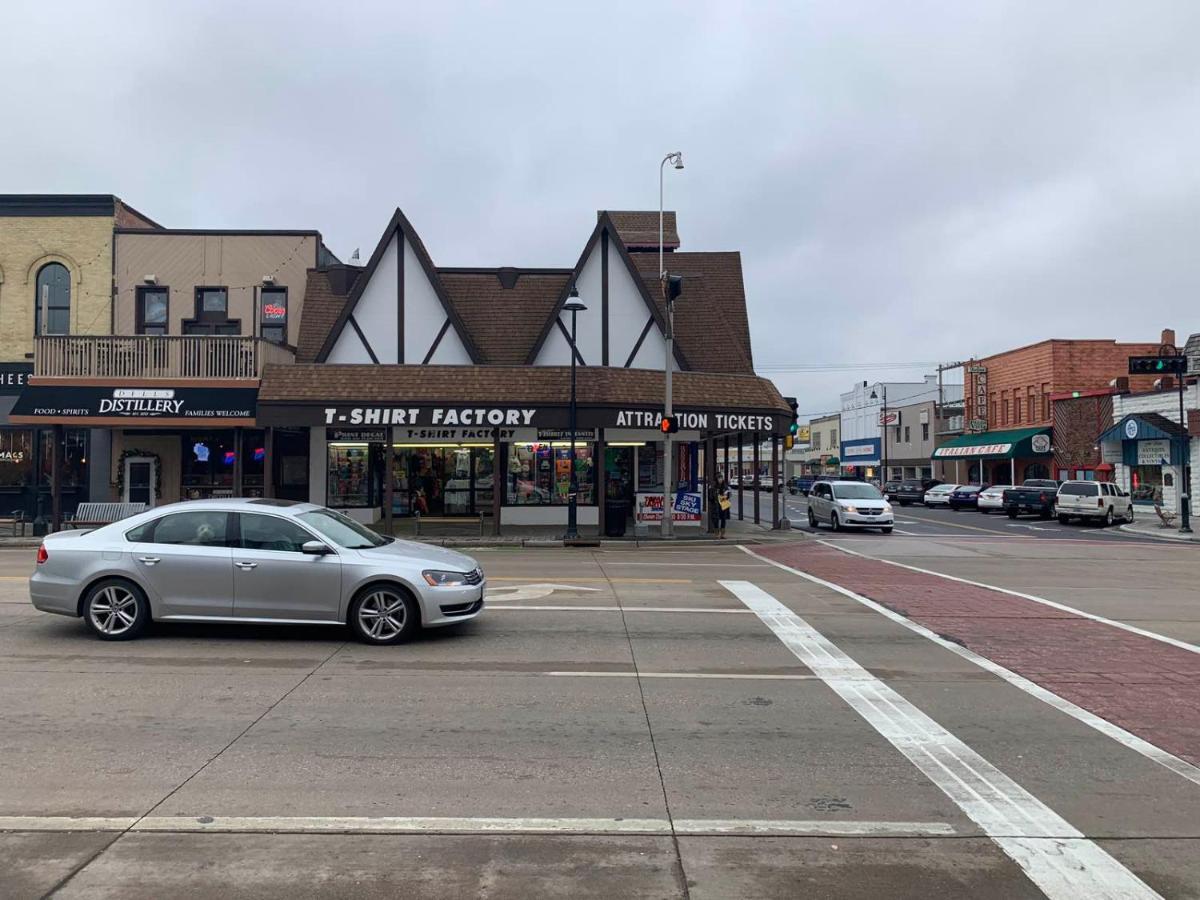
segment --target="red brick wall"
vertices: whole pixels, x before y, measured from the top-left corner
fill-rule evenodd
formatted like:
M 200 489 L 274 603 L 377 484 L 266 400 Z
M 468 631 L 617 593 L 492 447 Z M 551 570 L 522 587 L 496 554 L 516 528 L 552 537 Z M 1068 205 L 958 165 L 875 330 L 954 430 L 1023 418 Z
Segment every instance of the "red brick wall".
M 1118 343 L 1112 340 L 1048 340 L 979 360 L 975 364 L 987 367 L 989 402 L 987 413 L 989 430 L 1051 425 L 1049 394 L 1064 392 L 1108 389 L 1109 381 L 1128 374 L 1128 357 L 1134 355 L 1154 355 L 1158 352 L 1159 343 Z M 975 418 L 975 376 L 966 374 L 967 421 Z M 1130 377 L 1130 391 L 1152 391 L 1154 378 L 1149 376 Z M 1032 393 L 1033 409 L 1028 408 Z M 1004 412 L 1007 400 L 1007 417 Z

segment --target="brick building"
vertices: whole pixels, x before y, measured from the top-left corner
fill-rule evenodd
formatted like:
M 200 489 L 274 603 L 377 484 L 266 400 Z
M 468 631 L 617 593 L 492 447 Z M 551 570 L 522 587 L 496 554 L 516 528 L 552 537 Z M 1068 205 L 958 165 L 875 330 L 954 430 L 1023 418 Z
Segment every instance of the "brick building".
M 967 363 L 966 373 L 965 410 L 968 434 L 938 450 L 937 455 L 953 455 L 969 463 L 969 477 L 973 483 L 1019 482 L 1025 478 L 1076 477 L 1076 472 L 1092 473 L 1101 460 L 1094 447 L 1097 433 L 1092 421 L 1103 421 L 1103 402 L 1094 398 L 1112 393 L 1116 379 L 1123 379 L 1120 388 L 1137 392 L 1153 390 L 1153 376 L 1128 377 L 1128 356 L 1156 354 L 1162 344 L 1174 345 L 1175 333 L 1168 328 L 1157 342 L 1121 343 L 1114 340 L 1076 340 L 1050 339 Z M 1075 400 L 1075 393 L 1093 398 L 1081 404 L 1062 404 L 1058 422 L 1055 418 L 1055 400 Z

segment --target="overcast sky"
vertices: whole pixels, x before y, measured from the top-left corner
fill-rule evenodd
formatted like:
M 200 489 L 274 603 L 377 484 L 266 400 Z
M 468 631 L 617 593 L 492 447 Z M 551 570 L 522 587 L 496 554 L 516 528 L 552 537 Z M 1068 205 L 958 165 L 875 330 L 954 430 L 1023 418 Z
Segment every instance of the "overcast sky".
M 1156 340 L 1162 326 L 1198 331 L 1200 177 L 1200 2 L 870 2 L 538 4 L 230 2 L 69 3 L 8 1 L 0 50 L 0 192 L 113 192 L 168 227 L 316 227 L 343 260 L 358 246 L 367 258 L 395 206 L 403 207 L 439 265 L 573 266 L 600 209 L 657 208 L 658 163 L 668 150 L 682 149 L 687 169 L 668 172 L 667 204 L 678 210 L 683 248 L 742 251 L 756 364 L 810 414 L 832 409 L 854 379 L 920 380 L 921 370 L 885 366 L 982 355 L 1052 336 Z M 877 364 L 871 371 L 783 372 L 781 366 Z

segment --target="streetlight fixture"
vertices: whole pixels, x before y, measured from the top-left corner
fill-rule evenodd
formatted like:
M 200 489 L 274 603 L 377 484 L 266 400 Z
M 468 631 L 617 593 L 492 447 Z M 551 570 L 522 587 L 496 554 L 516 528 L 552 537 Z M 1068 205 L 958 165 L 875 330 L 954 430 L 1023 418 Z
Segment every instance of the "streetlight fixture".
M 570 453 L 570 468 L 568 502 L 568 514 L 567 529 L 563 540 L 576 540 L 579 536 L 577 526 L 577 504 L 578 484 L 576 450 L 576 430 L 577 408 L 576 379 L 576 317 L 579 312 L 586 311 L 587 307 L 580 299 L 577 287 L 573 285 L 563 309 L 571 313 L 570 340 L 571 352 L 570 404 L 569 411 Z
M 665 358 L 665 383 L 664 416 L 669 417 L 673 414 L 672 399 L 673 319 L 673 305 L 668 286 L 668 275 L 664 266 L 664 178 L 665 166 L 669 161 L 677 171 L 684 168 L 681 150 L 666 154 L 660 164 L 659 252 L 659 270 L 662 295 L 666 310 Z M 673 490 L 670 481 L 674 474 L 672 438 L 668 431 L 663 434 L 664 450 L 664 490 L 662 520 L 662 538 L 667 539 L 673 538 Z

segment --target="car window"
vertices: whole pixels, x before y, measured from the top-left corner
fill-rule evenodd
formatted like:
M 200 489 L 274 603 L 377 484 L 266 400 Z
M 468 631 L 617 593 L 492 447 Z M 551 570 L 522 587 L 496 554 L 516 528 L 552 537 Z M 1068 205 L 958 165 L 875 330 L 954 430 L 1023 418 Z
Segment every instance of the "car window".
M 151 519 L 128 531 L 125 534 L 127 540 L 133 542 L 149 542 L 152 538 L 154 529 L 159 519 Z
M 240 547 L 246 549 L 301 553 L 303 544 L 317 539 L 299 525 L 281 517 L 268 515 L 243 513 L 239 515 L 240 535 Z
M 1099 488 L 1101 486 L 1094 484 L 1064 484 L 1060 489 L 1060 494 L 1074 496 L 1096 496 L 1100 493 Z
M 331 510 L 323 508 L 299 514 L 298 518 L 334 543 L 346 549 L 364 549 L 381 546 L 390 540 L 370 530 L 346 516 Z
M 860 499 L 875 500 L 882 499 L 880 492 L 874 486 L 866 484 L 844 484 L 836 486 L 833 490 L 833 496 L 838 499 Z
M 219 547 L 229 546 L 228 535 L 228 513 L 220 509 L 169 514 L 153 521 L 153 528 L 146 533 L 148 541 L 157 544 L 168 544 Z

